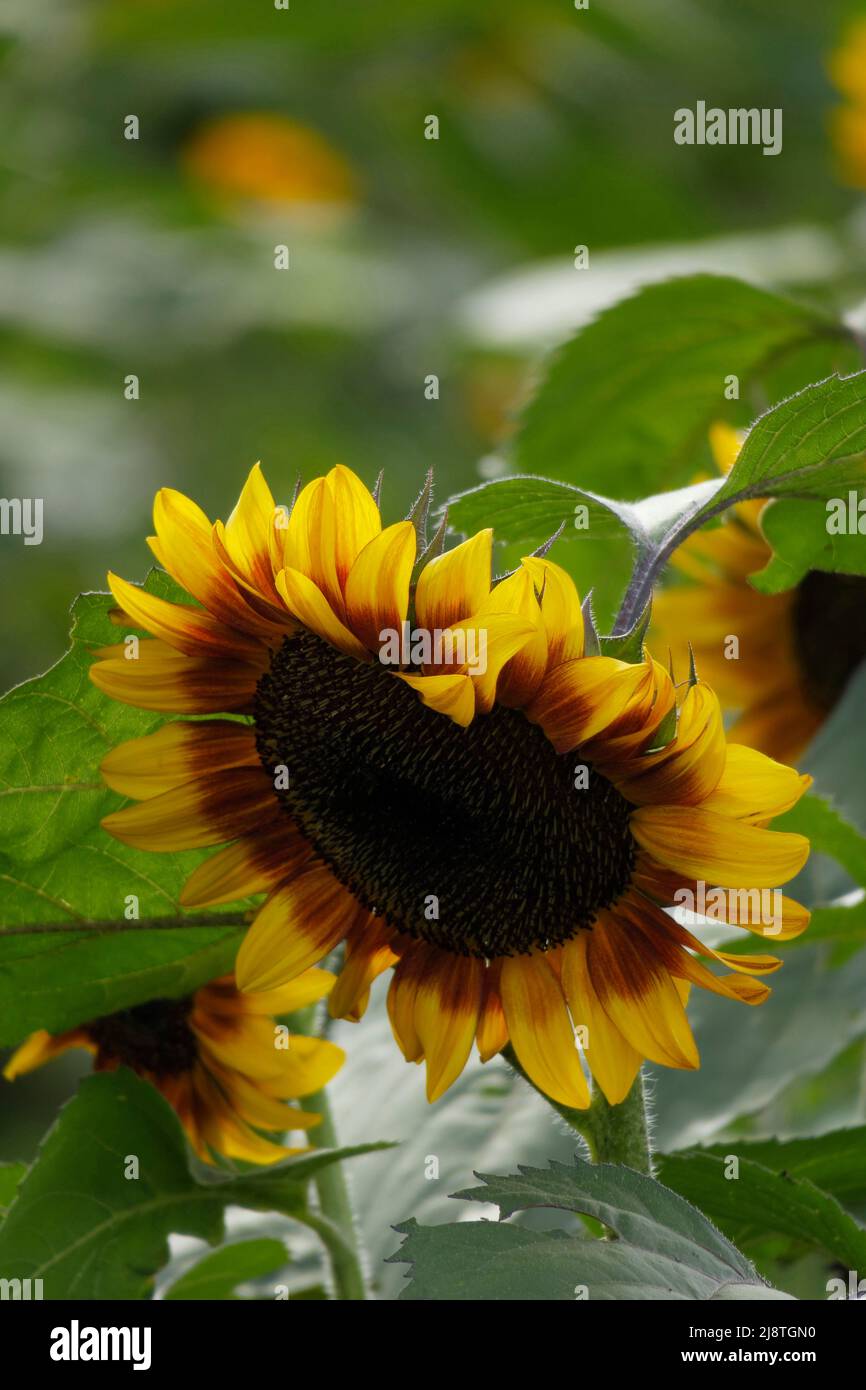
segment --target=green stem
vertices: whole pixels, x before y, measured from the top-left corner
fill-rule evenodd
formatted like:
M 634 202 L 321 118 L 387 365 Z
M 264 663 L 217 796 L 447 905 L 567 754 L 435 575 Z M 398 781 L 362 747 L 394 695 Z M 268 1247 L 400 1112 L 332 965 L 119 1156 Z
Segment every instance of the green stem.
M 599 1088 L 594 1086 L 590 1107 L 586 1110 L 575 1109 L 553 1100 L 538 1088 L 522 1067 L 510 1043 L 503 1051 L 503 1057 L 586 1142 L 593 1161 L 619 1164 L 630 1167 L 641 1173 L 652 1175 L 652 1162 L 647 1121 L 643 1077 L 639 1071 L 629 1093 L 620 1104 L 610 1105 Z
M 362 1301 L 367 1299 L 355 1231 L 353 1214 L 341 1163 L 333 1163 L 319 1172 L 314 1179 L 321 1212 L 307 1214 L 303 1220 L 319 1233 L 329 1253 L 337 1298 L 341 1300 Z M 338 1142 L 326 1088 L 304 1099 L 304 1108 L 321 1116 L 321 1123 L 310 1132 L 310 1142 L 317 1148 L 337 1148 Z
M 618 1105 L 610 1105 L 599 1088 L 595 1087 L 588 1115 L 589 1132 L 586 1137 L 595 1161 L 624 1165 L 644 1174 L 652 1176 L 652 1160 L 648 1129 L 643 1075 L 639 1072 L 627 1096 Z

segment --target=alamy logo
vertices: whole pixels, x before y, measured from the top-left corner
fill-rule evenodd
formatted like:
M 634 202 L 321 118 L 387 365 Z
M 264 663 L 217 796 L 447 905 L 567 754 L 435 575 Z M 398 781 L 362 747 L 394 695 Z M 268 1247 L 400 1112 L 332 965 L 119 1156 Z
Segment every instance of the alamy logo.
M 0 1301 L 9 1300 L 15 1300 L 26 1301 L 43 1299 L 43 1282 L 41 1278 L 32 1280 L 29 1278 L 22 1280 L 18 1278 L 10 1279 L 2 1278 L 0 1282 Z
M 783 113 L 781 108 L 707 108 L 706 101 L 697 101 L 695 110 L 681 107 L 674 112 L 674 141 L 681 145 L 762 145 L 764 156 L 775 156 L 781 152 L 783 136 Z
M 847 1284 L 842 1278 L 834 1277 L 827 1281 L 826 1286 L 828 1300 L 861 1300 L 866 1299 L 866 1278 L 859 1278 L 857 1271 L 848 1270 Z
M 0 534 L 5 536 L 10 534 L 24 536 L 24 545 L 40 545 L 43 538 L 43 498 L 0 498 Z
M 148 1370 L 151 1365 L 151 1328 L 107 1327 L 80 1326 L 78 1320 L 73 1319 L 69 1327 L 58 1326 L 51 1330 L 50 1358 L 57 1361 L 132 1361 L 134 1370 Z
M 777 936 L 783 928 L 783 896 L 780 889 L 727 889 L 719 887 L 710 887 L 702 880 L 696 880 L 695 889 L 684 887 L 673 892 L 674 905 L 680 910 L 679 920 L 686 927 L 695 926 L 706 920 L 760 927 L 762 936 Z
M 380 649 L 379 660 L 383 665 L 404 666 L 412 665 L 462 667 L 471 675 L 483 675 L 487 668 L 487 631 L 483 628 L 433 629 L 413 628 L 406 619 L 400 629 L 386 628 L 379 632 Z

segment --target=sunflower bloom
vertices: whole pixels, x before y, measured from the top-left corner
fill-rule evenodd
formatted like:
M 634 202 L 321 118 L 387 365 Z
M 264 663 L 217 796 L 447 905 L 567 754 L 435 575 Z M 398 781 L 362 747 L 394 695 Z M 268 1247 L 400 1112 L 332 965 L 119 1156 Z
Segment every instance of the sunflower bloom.
M 240 948 L 235 971 L 241 990 L 277 989 L 344 944 L 344 962 L 329 1002 L 333 1016 L 360 1019 L 374 978 L 393 967 L 388 1003 L 394 1035 L 407 1060 L 426 1063 L 428 1098 L 437 1099 L 460 1074 L 475 1043 L 486 1061 L 511 1041 L 525 1071 L 552 1099 L 580 1108 L 590 1101 L 575 1030 L 596 1081 L 612 1103 L 625 1097 L 643 1058 L 682 1069 L 699 1065 L 683 1004 L 691 983 L 753 1005 L 769 993 L 760 978 L 781 963 L 769 955 L 727 956 L 711 952 L 663 909 L 683 887 L 772 888 L 794 876 L 809 854 L 806 839 L 766 829 L 765 822 L 797 801 L 808 780 L 749 749 L 727 748 L 717 698 L 702 682 L 690 685 L 679 703 L 669 675 L 649 657 L 636 666 L 608 656 L 585 656 L 580 599 L 568 574 L 550 560 L 530 557 L 502 582 L 491 584 L 492 533 L 484 530 L 448 552 L 416 562 L 416 530 L 411 520 L 383 527 L 375 500 L 354 474 L 342 466 L 304 487 L 290 513 L 277 507 L 256 465 L 227 524 L 211 523 L 192 501 L 165 489 L 156 496 L 154 554 L 201 607 L 168 603 L 110 575 L 110 586 L 127 622 L 154 634 L 131 662 L 120 645 L 100 652 L 91 679 L 114 699 L 176 714 L 249 716 L 173 722 L 108 754 L 102 768 L 107 784 L 138 802 L 107 817 L 103 826 L 126 843 L 155 851 L 221 844 L 190 876 L 181 898 L 189 908 L 213 905 L 258 892 L 267 896 Z M 808 913 L 785 898 L 773 934 L 783 939 L 804 929 Z M 765 931 L 754 904 L 734 915 L 747 930 Z M 411 651 L 393 657 L 393 634 L 412 635 Z M 715 975 L 701 959 L 714 956 L 731 971 Z
M 285 986 L 256 994 L 240 994 L 231 975 L 214 981 L 184 999 L 156 999 L 53 1036 L 41 1029 L 17 1049 L 3 1071 L 9 1081 L 72 1049 L 85 1049 L 94 1056 L 94 1070 L 107 1071 L 125 1064 L 156 1087 L 177 1112 L 194 1150 L 206 1161 L 212 1161 L 212 1152 L 256 1163 L 270 1163 L 302 1150 L 286 1148 L 258 1131 L 307 1130 L 319 1122 L 321 1116 L 292 1107 L 286 1101 L 314 1093 L 327 1083 L 344 1062 L 343 1050 L 328 1041 L 293 1034 L 286 1047 L 277 1046 L 274 1016 L 291 1012 L 324 996 L 335 982 L 329 972 L 313 968 Z
M 663 592 L 654 600 L 652 637 L 659 647 L 670 650 L 675 664 L 687 661 L 690 642 L 699 668 L 715 688 L 724 707 L 740 713 L 728 736 L 785 762 L 794 763 L 831 711 L 866 653 L 866 580 L 858 576 L 811 571 L 797 586 L 777 594 L 763 594 L 749 585 L 748 576 L 764 568 L 772 553 L 760 529 L 759 518 L 765 503 L 756 499 L 733 507 L 726 522 L 717 529 L 693 534 L 673 555 L 672 564 L 687 581 Z M 715 425 L 711 432 L 711 443 L 720 471 L 727 472 L 737 456 L 740 438 L 728 426 Z M 739 640 L 736 658 L 726 655 L 730 637 Z

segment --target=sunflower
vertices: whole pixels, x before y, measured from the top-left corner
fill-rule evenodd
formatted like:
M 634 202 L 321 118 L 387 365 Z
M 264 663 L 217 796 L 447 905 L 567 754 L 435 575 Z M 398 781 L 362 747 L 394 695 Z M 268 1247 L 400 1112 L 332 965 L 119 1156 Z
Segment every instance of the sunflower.
M 256 1163 L 270 1163 L 302 1150 L 285 1148 L 258 1131 L 306 1130 L 319 1123 L 321 1116 L 293 1108 L 286 1101 L 313 1093 L 327 1083 L 344 1062 L 344 1051 L 328 1041 L 275 1031 L 274 1016 L 289 1013 L 324 996 L 334 983 L 331 973 L 313 968 L 286 985 L 256 994 L 240 994 L 231 975 L 213 981 L 186 998 L 156 999 L 101 1018 L 54 1036 L 43 1030 L 33 1034 L 14 1052 L 3 1072 L 10 1081 L 71 1049 L 84 1049 L 93 1054 L 95 1071 L 111 1071 L 124 1064 L 155 1086 L 175 1109 L 197 1154 L 212 1162 L 211 1152 Z
M 687 661 L 690 642 L 700 671 L 710 679 L 724 707 L 740 712 L 728 736 L 785 762 L 795 761 L 837 703 L 854 671 L 866 657 L 866 580 L 858 576 L 812 571 L 796 586 L 778 594 L 763 594 L 749 585 L 748 576 L 765 567 L 772 552 L 760 529 L 759 516 L 766 502 L 758 499 L 734 506 L 725 523 L 716 529 L 693 534 L 674 554 L 671 564 L 690 581 L 669 589 L 655 597 L 651 637 L 660 648 L 669 649 L 675 662 Z M 727 473 L 741 447 L 737 433 L 721 423 L 711 429 L 711 444 L 719 470 Z
M 475 1042 L 485 1062 L 510 1042 L 527 1074 L 552 1099 L 577 1108 L 590 1103 L 576 1032 L 596 1081 L 612 1103 L 625 1097 L 643 1058 L 681 1069 L 699 1065 L 683 1004 L 690 984 L 754 1005 L 770 992 L 758 978 L 781 963 L 768 955 L 730 956 L 709 950 L 663 909 L 683 887 L 770 888 L 796 875 L 809 853 L 806 839 L 766 829 L 766 821 L 796 802 L 808 780 L 747 748 L 727 747 L 717 697 L 700 681 L 676 690 L 668 673 L 645 653 L 639 664 L 586 652 L 579 595 L 566 572 L 547 558 L 529 557 L 510 576 L 491 584 L 492 532 L 486 529 L 445 553 L 416 556 L 416 527 L 410 519 L 383 528 L 376 500 L 353 473 L 341 465 L 304 487 L 291 510 L 276 506 L 257 464 L 225 526 L 174 490 L 157 493 L 152 550 L 165 569 L 201 606 L 174 604 L 109 574 L 122 621 L 153 634 L 128 661 L 124 644 L 98 652 L 91 679 L 111 697 L 150 709 L 215 718 L 172 722 L 109 753 L 101 768 L 108 785 L 139 802 L 106 817 L 104 827 L 127 844 L 156 851 L 222 844 L 189 878 L 181 898 L 190 909 L 268 894 L 240 948 L 235 972 L 241 990 L 276 989 L 344 945 L 343 965 L 329 1002 L 332 1015 L 357 1020 L 364 1013 L 373 979 L 393 966 L 388 1002 L 394 1035 L 407 1060 L 427 1063 L 427 1097 L 437 1099 L 461 1072 Z M 803 930 L 809 914 L 784 898 L 772 933 L 782 940 Z M 766 928 L 752 898 L 729 914 L 755 933 Z M 736 968 L 718 976 L 695 953 Z M 402 638 L 401 665 L 391 661 L 394 633 Z

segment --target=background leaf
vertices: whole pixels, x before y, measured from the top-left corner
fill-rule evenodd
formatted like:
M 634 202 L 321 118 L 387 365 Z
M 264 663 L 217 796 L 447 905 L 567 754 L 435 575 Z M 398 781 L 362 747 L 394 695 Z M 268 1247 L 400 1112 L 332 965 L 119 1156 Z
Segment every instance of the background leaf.
M 139 1299 L 149 1297 L 155 1273 L 168 1261 L 168 1235 L 177 1231 L 215 1243 L 222 1238 L 225 1207 L 238 1205 L 304 1217 L 307 1180 L 322 1167 L 381 1145 L 314 1151 L 234 1178 L 190 1160 L 184 1136 L 174 1111 L 155 1089 L 125 1068 L 84 1079 L 77 1096 L 64 1107 L 22 1182 L 0 1230 L 0 1265 L 6 1278 L 43 1278 L 46 1299 Z M 125 1169 L 130 1155 L 138 1160 L 139 1178 L 126 1178 Z
M 727 276 L 697 275 L 651 285 L 601 314 L 559 351 L 541 387 L 525 413 L 515 448 L 515 462 L 519 470 L 545 474 L 631 499 L 657 491 L 660 478 L 673 487 L 689 482 L 709 425 L 715 419 L 732 418 L 725 397 L 725 378 L 734 373 L 744 385 L 772 358 L 815 337 L 843 338 L 845 331 L 827 317 Z
M 695 1208 L 655 1180 L 622 1167 L 576 1160 L 571 1166 L 552 1162 L 548 1169 L 522 1168 L 519 1174 L 506 1177 L 478 1174 L 485 1186 L 454 1194 L 459 1198 L 499 1205 L 500 1223 L 473 1222 L 429 1228 L 421 1227 L 413 1220 L 398 1228 L 408 1237 L 393 1259 L 412 1264 L 412 1281 L 401 1297 L 411 1299 L 575 1300 L 582 1286 L 591 1301 L 614 1299 L 709 1299 L 727 1284 L 757 1284 L 754 1268 Z M 529 1208 L 557 1209 L 591 1216 L 619 1236 L 616 1241 L 603 1241 L 558 1230 L 541 1233 L 503 1224 L 515 1212 Z
M 182 995 L 232 968 L 240 931 L 223 925 L 226 916 L 241 920 L 245 903 L 219 914 L 214 926 L 149 930 L 124 921 L 127 895 L 136 895 L 140 919 L 184 920 L 177 896 L 187 876 L 210 850 L 152 854 L 121 844 L 100 828 L 101 818 L 125 802 L 102 783 L 98 763 L 116 743 L 154 731 L 165 717 L 107 699 L 89 680 L 93 650 L 121 640 L 128 630 L 114 625 L 107 616 L 115 604 L 110 595 L 87 594 L 74 602 L 70 651 L 49 672 L 14 689 L 0 701 L 0 884 L 3 890 L 0 935 L 0 1043 L 16 1043 L 37 1026 L 59 1031 L 81 1021 L 158 996 Z M 152 570 L 144 588 L 167 599 L 181 594 L 168 575 Z M 72 927 L 80 921 L 82 932 L 4 933 L 3 928 L 57 924 Z M 128 928 L 120 932 L 95 932 L 86 925 L 93 921 L 115 921 Z
M 836 1197 L 825 1191 L 811 1179 L 792 1173 L 784 1159 L 785 1144 L 777 1145 L 776 1159 L 772 1166 L 756 1160 L 749 1145 L 733 1140 L 722 1154 L 720 1145 L 714 1151 L 695 1149 L 658 1158 L 659 1179 L 698 1207 L 734 1242 L 746 1251 L 770 1234 L 787 1236 L 793 1250 L 805 1247 L 817 1248 L 849 1270 L 866 1268 L 866 1231 L 840 1204 Z M 859 1144 L 853 1145 L 860 1168 L 860 1195 L 865 1191 L 864 1164 L 866 1157 L 861 1129 Z M 726 1176 L 728 1155 L 735 1155 L 739 1163 L 736 1178 Z M 850 1164 L 852 1148 L 846 1147 L 846 1162 Z M 768 1158 L 767 1146 L 762 1147 L 763 1158 Z M 826 1143 L 822 1157 L 827 1162 Z
M 14 1045 L 38 1027 L 55 1033 L 154 998 L 183 997 L 210 980 L 231 971 L 242 934 L 240 928 L 224 927 L 186 927 L 173 930 L 132 929 L 119 932 L 44 933 L 35 935 L 0 935 L 0 1045 Z
M 825 499 L 810 499 L 780 498 L 769 503 L 761 515 L 761 531 L 774 552 L 765 568 L 748 577 L 750 584 L 762 593 L 775 593 L 794 587 L 810 570 L 866 576 L 866 540 L 858 531 L 831 536 L 827 529 L 828 513 Z M 848 493 L 843 491 L 843 498 L 847 508 Z
M 217 1300 L 233 1298 L 238 1285 L 249 1280 L 261 1278 L 281 1268 L 287 1261 L 287 1249 L 280 1240 L 261 1238 L 235 1242 L 207 1255 L 170 1286 L 163 1295 L 166 1300 Z

